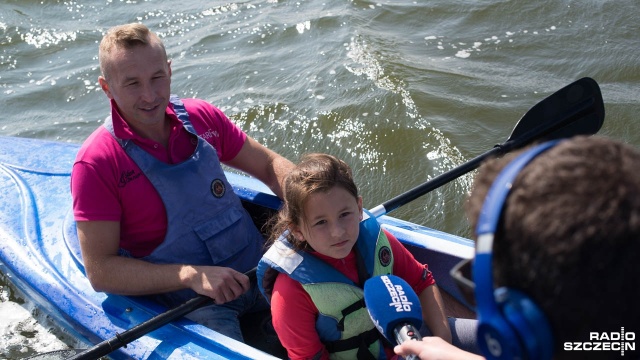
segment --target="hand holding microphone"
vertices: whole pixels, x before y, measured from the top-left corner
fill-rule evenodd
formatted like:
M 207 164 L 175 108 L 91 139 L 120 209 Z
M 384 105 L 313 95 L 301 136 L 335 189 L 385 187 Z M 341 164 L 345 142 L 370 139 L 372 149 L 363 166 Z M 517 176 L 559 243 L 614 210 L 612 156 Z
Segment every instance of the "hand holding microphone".
M 394 275 L 382 275 L 366 280 L 364 287 L 364 298 L 366 307 L 376 327 L 388 341 L 396 345 L 408 340 L 421 340 L 422 338 L 418 330 L 423 324 L 420 301 L 417 295 L 406 281 Z M 409 360 L 416 358 L 414 354 L 405 358 Z

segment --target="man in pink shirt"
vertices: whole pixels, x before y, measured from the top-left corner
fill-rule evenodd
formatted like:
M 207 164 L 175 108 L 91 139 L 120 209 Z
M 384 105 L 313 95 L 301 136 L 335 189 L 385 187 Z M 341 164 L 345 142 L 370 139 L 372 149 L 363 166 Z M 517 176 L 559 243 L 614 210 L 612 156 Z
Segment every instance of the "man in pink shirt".
M 260 144 L 237 128 L 221 111 L 205 101 L 194 99 L 180 99 L 170 94 L 171 67 L 161 40 L 142 24 L 127 24 L 110 29 L 101 42 L 99 54 L 101 73 L 99 83 L 111 102 L 111 116 L 85 141 L 76 158 L 71 179 L 74 213 L 86 273 L 95 290 L 122 295 L 157 295 L 157 299 L 168 306 L 173 306 L 199 294 L 211 297 L 217 304 L 194 315 L 194 319 L 229 336 L 242 340 L 237 317 L 244 313 L 269 307 L 244 273 L 258 264 L 262 251 L 263 239 L 230 186 L 221 167 L 222 163 L 243 171 L 265 183 L 276 195 L 281 196 L 281 184 L 284 177 L 293 166 L 291 162 Z

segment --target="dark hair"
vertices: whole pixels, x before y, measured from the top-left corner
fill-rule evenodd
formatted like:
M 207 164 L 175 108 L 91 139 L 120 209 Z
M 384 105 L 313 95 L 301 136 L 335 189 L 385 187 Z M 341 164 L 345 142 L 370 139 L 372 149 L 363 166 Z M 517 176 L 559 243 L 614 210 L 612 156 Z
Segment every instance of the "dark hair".
M 589 332 L 620 331 L 621 326 L 638 326 L 640 322 L 640 292 L 638 288 L 640 252 L 640 153 L 630 146 L 602 137 L 577 137 L 561 143 L 539 156 L 523 169 L 514 182 L 503 209 L 501 221 L 494 243 L 494 276 L 496 285 L 518 289 L 529 295 L 545 312 L 553 329 L 557 355 L 565 341 L 589 341 Z M 518 154 L 514 153 L 501 158 L 488 161 L 480 167 L 467 206 L 467 213 L 474 230 L 479 212 L 489 187 L 501 169 Z
M 284 182 L 284 204 L 271 228 L 270 244 L 293 225 L 300 226 L 300 220 L 305 217 L 304 207 L 309 196 L 315 193 L 328 191 L 337 186 L 344 189 L 356 198 L 359 196 L 357 187 L 354 181 L 351 168 L 343 161 L 331 155 L 319 153 L 311 153 L 304 156 L 296 166 L 287 176 Z M 298 249 L 306 249 L 307 242 L 300 242 L 292 236 L 288 236 L 289 241 Z

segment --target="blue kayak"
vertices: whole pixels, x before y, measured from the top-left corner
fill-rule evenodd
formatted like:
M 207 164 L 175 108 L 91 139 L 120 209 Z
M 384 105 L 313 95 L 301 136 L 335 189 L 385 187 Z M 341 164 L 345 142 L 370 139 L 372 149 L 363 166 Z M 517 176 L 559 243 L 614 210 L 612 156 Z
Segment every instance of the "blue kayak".
M 168 309 L 142 298 L 95 293 L 84 272 L 71 206 L 70 173 L 79 144 L 75 144 L 13 137 L 0 137 L 0 269 L 12 283 L 69 333 L 87 343 L 87 347 L 100 343 L 152 318 Z M 236 341 L 198 324 L 183 318 L 165 325 L 110 353 L 110 357 L 116 359 L 275 359 L 278 358 L 248 344 Z M 383 227 L 395 235 L 421 262 L 428 263 L 444 295 L 449 316 L 458 316 L 468 310 L 448 272 L 463 258 L 472 258 L 474 251 L 473 241 L 388 216 L 381 216 L 379 221 Z M 234 189 L 256 220 L 280 207 L 280 200 L 262 183 L 252 178 L 232 173 L 226 173 Z

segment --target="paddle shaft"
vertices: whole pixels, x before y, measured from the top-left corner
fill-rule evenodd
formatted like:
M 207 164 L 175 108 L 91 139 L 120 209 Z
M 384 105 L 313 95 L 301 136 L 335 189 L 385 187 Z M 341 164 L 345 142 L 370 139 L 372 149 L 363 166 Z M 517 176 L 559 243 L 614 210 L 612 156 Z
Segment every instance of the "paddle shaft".
M 396 209 L 401 206 L 406 204 L 447 183 L 475 169 L 488 157 L 494 155 L 502 155 L 504 151 L 501 147 L 496 147 L 491 150 L 467 162 L 462 165 L 448 171 L 428 181 L 369 210 L 375 217 L 379 217 Z
M 85 351 L 74 356 L 68 359 L 77 360 L 94 360 L 106 355 L 149 333 L 150 332 L 167 324 L 197 309 L 214 303 L 212 299 L 202 295 L 192 299 L 181 305 L 175 308 L 165 312 L 137 325 L 132 328 L 121 333 L 110 339 L 104 341 Z
M 179 306 L 156 316 L 125 331 L 86 350 L 71 357 L 67 360 L 94 360 L 106 355 L 151 332 L 171 322 L 184 316 L 193 311 L 202 307 L 214 304 L 214 300 L 204 295 L 200 295 Z M 244 273 L 250 278 L 252 285 L 256 282 L 256 267 Z
M 581 134 L 586 135 L 595 134 L 600 128 L 604 119 L 604 108 L 600 91 L 596 82 L 589 78 L 583 78 L 567 86 L 544 99 L 528 111 L 516 125 L 509 139 L 503 144 L 499 145 L 467 162 L 424 183 L 369 210 L 376 217 L 380 217 L 453 180 L 479 167 L 484 160 L 492 156 L 501 156 L 508 152 L 528 144 L 537 139 L 549 139 L 568 137 Z M 576 100 L 567 108 L 560 111 L 555 111 L 558 104 L 582 96 L 582 100 Z

